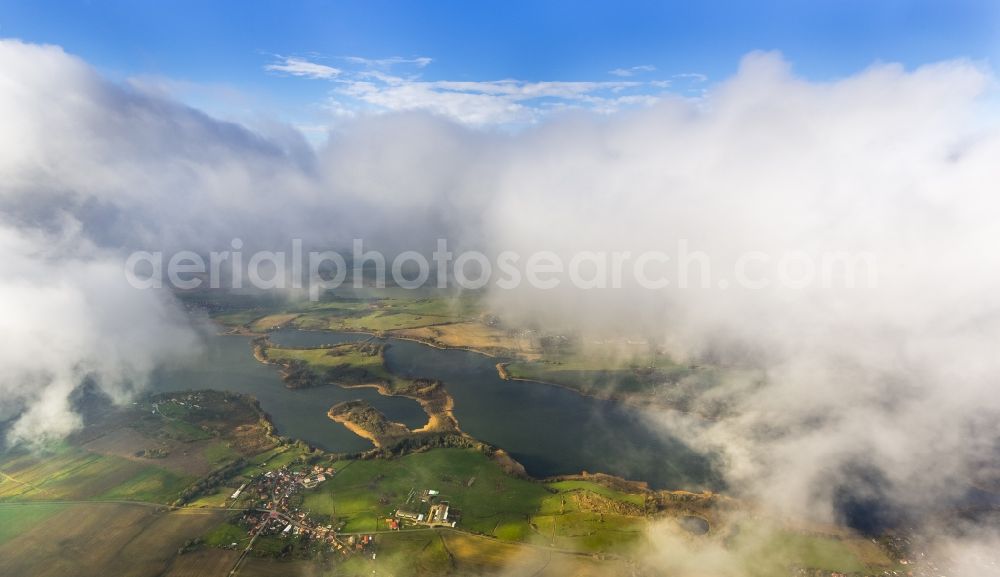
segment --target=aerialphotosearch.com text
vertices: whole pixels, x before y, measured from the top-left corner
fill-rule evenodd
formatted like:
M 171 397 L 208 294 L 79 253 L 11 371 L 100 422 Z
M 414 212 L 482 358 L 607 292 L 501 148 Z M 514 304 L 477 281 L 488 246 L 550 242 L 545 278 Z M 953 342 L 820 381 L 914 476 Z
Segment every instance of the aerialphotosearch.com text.
M 363 239 L 353 239 L 351 252 L 304 250 L 302 239 L 292 239 L 287 251 L 260 250 L 244 255 L 242 239 L 233 239 L 227 250 L 204 252 L 182 250 L 166 254 L 161 251 L 136 251 L 125 260 L 125 275 L 131 286 L 142 289 L 169 287 L 184 290 L 207 288 L 301 289 L 307 291 L 310 299 L 318 300 L 325 291 L 344 286 L 382 288 L 393 285 L 409 290 L 427 286 L 473 290 L 489 287 L 512 290 L 526 285 L 542 291 L 566 286 L 582 290 L 640 288 L 652 290 L 683 289 L 862 289 L 875 288 L 878 281 L 877 259 L 869 252 L 830 251 L 814 254 L 796 249 L 778 253 L 751 250 L 727 259 L 713 259 L 708 252 L 692 248 L 687 240 L 678 240 L 670 250 L 561 252 L 546 250 L 523 253 L 506 249 L 491 255 L 478 251 L 452 252 L 446 239 L 438 239 L 436 248 L 429 255 L 411 249 L 390 255 L 366 247 Z

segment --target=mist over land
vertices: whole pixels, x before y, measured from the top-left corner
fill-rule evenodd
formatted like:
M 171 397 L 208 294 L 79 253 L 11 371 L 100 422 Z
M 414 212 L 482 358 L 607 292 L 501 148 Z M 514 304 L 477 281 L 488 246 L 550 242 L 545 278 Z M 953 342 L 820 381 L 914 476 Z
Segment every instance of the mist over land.
M 627 334 L 655 340 L 681 361 L 733 368 L 731 375 L 697 402 L 727 401 L 731 416 L 707 423 L 649 409 L 649 426 L 671 431 L 698 448 L 721 454 L 725 479 L 737 494 L 778 515 L 843 523 L 845 499 L 878 502 L 919 520 L 963 496 L 972 478 L 997 471 L 1000 361 L 993 350 L 1000 335 L 998 231 L 1000 134 L 996 125 L 996 77 L 984 64 L 957 60 L 910 69 L 883 63 L 827 83 L 804 80 L 779 53 L 748 53 L 736 73 L 699 98 L 667 98 L 651 106 L 609 116 L 573 110 L 513 133 L 471 128 L 422 112 L 361 116 L 334 127 L 325 143 L 313 148 L 296 129 L 272 121 L 249 127 L 219 120 L 134 80 L 114 81 L 57 47 L 2 40 L 0 49 L 0 239 L 0 297 L 6 304 L 0 328 L 8 336 L 0 350 L 0 410 L 18 441 L 63 436 L 79 425 L 68 398 L 86 378 L 120 401 L 131 397 L 156 364 L 181 358 L 198 343 L 177 301 L 166 291 L 136 291 L 127 285 L 120 265 L 132 250 L 225 250 L 236 237 L 249 249 L 283 250 L 293 237 L 321 249 L 340 249 L 356 238 L 385 253 L 432 250 L 437 238 L 491 255 L 506 251 L 633 251 L 675 247 L 680 240 L 708 255 L 719 279 L 746 250 L 770 255 L 868 252 L 878 265 L 876 286 L 667 287 L 651 291 L 628 282 L 622 288 L 489 289 L 488 302 L 504 316 L 572 328 L 597 337 Z M 947 547 L 978 552 L 997 544 L 987 526 L 948 528 Z M 725 575 L 740 564 L 725 552 L 705 550 L 699 568 L 711 557 Z M 671 535 L 655 532 L 669 551 Z

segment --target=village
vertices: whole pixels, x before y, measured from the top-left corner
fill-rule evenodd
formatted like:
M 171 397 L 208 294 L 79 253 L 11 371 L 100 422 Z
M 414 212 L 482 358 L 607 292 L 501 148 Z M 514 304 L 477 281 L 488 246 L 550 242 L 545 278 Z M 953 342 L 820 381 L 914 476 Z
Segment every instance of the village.
M 439 492 L 433 489 L 411 490 L 402 506 L 386 517 L 379 520 L 384 528 L 367 533 L 342 532 L 343 523 L 322 522 L 301 507 L 303 491 L 315 489 L 336 474 L 333 468 L 316 465 L 309 470 L 296 470 L 286 467 L 261 473 L 243 484 L 232 493 L 228 500 L 232 506 L 243 505 L 243 514 L 239 521 L 251 539 L 247 547 L 247 553 L 259 537 L 277 537 L 281 539 L 297 539 L 328 546 L 329 550 L 345 556 L 360 555 L 375 557 L 375 533 L 402 530 L 409 528 L 456 527 L 461 514 L 451 507 L 448 501 L 442 500 Z

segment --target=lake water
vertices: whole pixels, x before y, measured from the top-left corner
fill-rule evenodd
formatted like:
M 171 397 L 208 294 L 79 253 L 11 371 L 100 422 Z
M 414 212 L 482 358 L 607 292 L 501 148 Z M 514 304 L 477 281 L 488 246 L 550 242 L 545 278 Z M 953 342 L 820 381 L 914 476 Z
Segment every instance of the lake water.
M 718 486 L 707 460 L 676 440 L 645 425 L 640 410 L 614 402 L 589 398 L 556 386 L 499 379 L 495 359 L 470 351 L 437 349 L 417 342 L 387 338 L 386 363 L 390 370 L 403 376 L 441 379 L 455 400 L 455 414 L 463 430 L 476 438 L 507 450 L 536 478 L 582 471 L 603 472 L 649 482 L 653 487 L 695 489 Z M 326 417 L 327 408 L 342 400 L 365 399 L 392 420 L 414 427 L 422 425 L 427 417 L 413 399 L 383 397 L 372 389 L 343 389 L 335 385 L 303 390 L 288 390 L 281 382 L 276 368 L 258 363 L 252 356 L 248 338 L 235 336 L 209 336 L 202 356 L 186 366 L 161 369 L 154 377 L 154 388 L 161 391 L 207 388 L 236 391 L 256 396 L 280 433 L 332 451 L 350 452 L 368 449 L 372 445 Z M 313 346 L 368 339 L 369 335 L 316 331 L 283 330 L 271 334 L 272 342 L 287 346 Z
M 335 386 L 293 390 L 285 387 L 276 367 L 258 362 L 253 356 L 249 337 L 222 335 L 206 336 L 201 355 L 182 366 L 165 367 L 155 372 L 152 379 L 152 389 L 161 392 L 195 389 L 211 389 L 232 391 L 252 395 L 258 399 L 262 407 L 271 417 L 279 433 L 335 452 L 355 452 L 370 449 L 372 444 L 329 419 L 325 413 L 334 404 L 347 400 L 364 399 L 395 421 L 414 427 L 422 426 L 426 421 L 426 415 L 420 406 L 411 399 L 383 396 L 373 389 L 345 389 Z M 349 335 L 339 341 L 364 338 L 360 335 Z

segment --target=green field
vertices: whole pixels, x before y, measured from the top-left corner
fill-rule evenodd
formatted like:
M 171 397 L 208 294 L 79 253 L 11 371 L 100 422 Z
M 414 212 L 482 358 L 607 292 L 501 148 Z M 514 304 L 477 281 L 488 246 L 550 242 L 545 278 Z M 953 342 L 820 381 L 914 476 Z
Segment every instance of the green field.
M 102 417 L 67 440 L 0 451 L 0 501 L 109 500 L 171 504 L 199 479 L 240 459 L 271 449 L 276 444 L 253 404 L 241 397 L 215 392 L 184 392 L 151 397 L 126 407 L 106 410 Z
M 591 481 L 583 480 L 565 480 L 546 483 L 549 488 L 558 490 L 560 492 L 585 491 L 589 491 L 607 498 L 632 504 L 638 507 L 644 506 L 645 502 L 645 495 L 638 493 L 628 493 L 610 488 Z
M 631 350 L 614 356 L 605 351 L 575 350 L 542 353 L 542 359 L 535 361 L 518 361 L 507 364 L 506 369 L 511 377 L 560 384 L 591 395 L 604 396 L 619 394 L 650 394 L 668 384 L 676 383 L 694 372 L 691 367 L 676 364 L 663 355 Z
M 640 544 L 647 526 L 646 520 L 642 515 L 645 510 L 645 495 L 617 491 L 589 481 L 562 481 L 548 484 L 546 486 L 559 492 L 543 499 L 536 515 L 531 518 L 534 529 L 544 542 L 557 548 L 591 552 L 624 552 Z
M 228 547 L 233 543 L 237 543 L 238 546 L 245 547 L 250 539 L 246 530 L 227 521 L 217 526 L 204 537 L 205 545 L 212 547 Z
M 314 515 L 326 516 L 345 522 L 345 532 L 385 530 L 384 519 L 398 509 L 415 509 L 421 506 L 418 495 L 425 489 L 436 489 L 461 514 L 460 529 L 511 541 L 550 539 L 553 534 L 551 528 L 558 525 L 559 546 L 584 551 L 607 551 L 619 549 L 635 539 L 646 523 L 641 516 L 617 515 L 614 511 L 642 512 L 643 496 L 623 493 L 587 481 L 567 481 L 548 484 L 515 478 L 505 474 L 497 464 L 477 451 L 462 449 L 437 449 L 390 460 L 355 461 L 318 489 L 306 492 L 302 508 Z M 587 494 L 587 508 L 576 504 L 576 494 Z M 407 502 L 412 489 L 415 496 Z M 603 506 L 607 513 L 598 510 Z
M 384 368 L 382 357 L 377 354 L 370 354 L 360 350 L 357 343 L 346 343 L 326 348 L 300 349 L 273 347 L 267 349 L 268 358 L 277 361 L 296 360 L 305 362 L 317 369 L 323 369 L 336 367 L 354 370 L 361 374 L 368 373 L 374 378 L 389 380 L 394 377 Z
M 407 575 L 448 575 L 453 567 L 453 561 L 439 533 L 435 531 L 414 531 L 380 535 L 378 543 L 381 552 L 375 564 L 368 556 L 356 556 L 339 565 L 335 574 L 339 576 L 369 577 L 374 569 L 378 569 L 378 574 L 398 576 Z
M 809 534 L 778 527 L 763 520 L 743 522 L 736 525 L 736 533 L 730 544 L 745 566 L 752 568 L 751 575 L 762 577 L 775 574 L 787 574 L 794 568 L 812 569 L 853 574 L 880 574 L 887 569 L 899 569 L 882 549 L 863 537 L 846 535 L 838 536 L 831 535 Z
M 24 505 L 0 504 L 0 544 L 5 542 L 23 533 L 64 509 L 66 505 L 56 504 L 38 504 Z
M 548 491 L 540 484 L 507 476 L 493 461 L 476 451 L 460 449 L 439 449 L 390 460 L 357 461 L 344 469 L 332 479 L 314 491 L 307 492 L 303 507 L 314 514 L 335 516 L 347 522 L 347 530 L 370 531 L 375 529 L 377 519 L 391 515 L 396 508 L 416 507 L 420 500 L 406 504 L 406 499 L 411 490 L 437 489 L 456 508 L 462 511 L 462 527 L 490 535 L 500 523 L 526 523 Z
M 499 541 L 488 537 L 472 535 L 450 530 L 427 531 L 380 534 L 377 539 L 379 552 L 376 560 L 366 557 L 356 556 L 334 567 L 332 574 L 341 577 L 366 577 L 372 575 L 399 577 L 418 577 L 510 575 L 542 577 L 622 577 L 635 575 L 634 568 L 623 560 L 599 560 L 590 556 L 558 552 L 535 546 Z
M 162 468 L 110 455 L 97 454 L 64 444 L 51 445 L 46 451 L 11 451 L 0 455 L 0 501 L 23 500 L 131 500 L 167 503 L 175 499 L 184 488 L 194 481 L 194 477 L 182 476 Z
M 286 324 L 304 329 L 317 330 L 369 331 L 378 332 L 471 320 L 480 314 L 479 297 L 467 294 L 459 297 L 447 297 L 443 296 L 421 297 L 404 290 L 383 289 L 334 291 L 344 296 L 328 295 L 320 302 L 301 301 L 292 302 L 263 298 L 256 299 L 244 298 L 226 302 L 219 296 L 206 293 L 190 294 L 185 298 L 208 308 L 213 318 L 224 325 L 234 327 L 242 326 L 257 332 L 264 332 Z
M 411 381 L 394 376 L 385 367 L 380 345 L 369 343 L 347 343 L 325 348 L 303 349 L 272 347 L 266 349 L 266 354 L 269 360 L 283 364 L 296 369 L 286 371 L 285 379 L 289 387 L 312 386 L 334 382 L 345 385 L 380 384 L 387 386 L 390 391 L 398 391 L 409 385 Z

